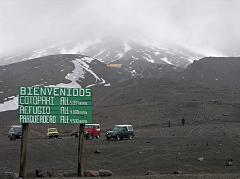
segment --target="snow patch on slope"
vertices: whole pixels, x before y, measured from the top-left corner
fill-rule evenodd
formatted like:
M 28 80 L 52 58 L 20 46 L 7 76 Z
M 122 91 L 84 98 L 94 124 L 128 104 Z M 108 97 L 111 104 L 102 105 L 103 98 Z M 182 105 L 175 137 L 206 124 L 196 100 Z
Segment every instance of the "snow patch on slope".
M 15 97 L 11 100 L 3 102 L 5 103 L 0 103 L 0 112 L 8 111 L 12 110 L 16 110 L 18 107 L 18 97 Z
M 131 50 L 131 48 L 127 42 L 124 42 L 124 53 L 129 52 L 127 51 Z
M 168 64 L 173 65 L 166 57 L 165 57 L 163 58 L 160 59 Z
M 132 56 L 132 59 L 138 60 L 140 58 Z
M 123 53 L 118 53 L 115 57 L 118 59 L 122 58 L 124 55 Z
M 101 50 L 100 52 L 93 56 L 93 58 L 96 58 L 101 55 L 105 52 L 105 48 L 104 50 Z
M 65 84 L 67 83 L 62 83 L 55 85 L 48 85 L 51 87 L 60 87 L 75 88 L 81 88 L 80 84 L 77 82 L 79 78 L 84 78 L 84 72 L 82 67 L 76 60 L 71 62 L 74 64 L 75 68 L 72 72 L 73 73 L 68 73 L 65 78 L 66 79 L 72 82 Z
M 151 58 L 149 58 L 144 56 L 142 57 L 148 61 L 148 62 L 153 63 L 154 63 L 154 60 Z
M 48 49 L 43 49 L 41 50 L 34 50 L 33 52 L 33 56 L 32 54 L 29 58 L 28 56 L 28 59 L 32 59 L 37 58 L 48 55 L 47 50 Z
M 194 63 L 192 62 L 196 61 L 200 59 L 196 57 L 190 57 L 185 59 L 187 60 L 191 63 Z

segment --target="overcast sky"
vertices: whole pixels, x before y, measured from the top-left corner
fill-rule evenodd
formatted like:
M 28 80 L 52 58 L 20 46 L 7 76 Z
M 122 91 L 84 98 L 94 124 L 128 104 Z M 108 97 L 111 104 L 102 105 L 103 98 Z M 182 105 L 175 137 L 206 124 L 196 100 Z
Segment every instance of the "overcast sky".
M 0 57 L 9 54 L 14 54 L 15 52 L 57 43 L 58 42 L 86 38 L 94 38 L 108 35 L 117 36 L 124 38 L 131 37 L 145 39 L 153 39 L 162 42 L 179 44 L 196 52 L 206 55 L 226 55 L 230 53 L 236 52 L 240 55 L 240 0 L 20 0 L 0 0 Z

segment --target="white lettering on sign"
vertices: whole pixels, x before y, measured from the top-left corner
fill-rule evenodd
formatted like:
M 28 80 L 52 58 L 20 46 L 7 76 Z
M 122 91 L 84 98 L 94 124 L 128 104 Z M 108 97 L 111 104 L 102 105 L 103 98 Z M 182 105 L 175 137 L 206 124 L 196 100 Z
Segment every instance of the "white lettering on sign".
M 20 121 L 18 122 L 23 123 L 56 123 L 57 119 L 56 121 L 56 116 L 52 115 L 20 115 L 19 117 Z
M 68 116 L 60 116 L 60 123 L 69 123 L 69 121 Z
M 54 87 L 56 88 L 40 87 L 20 87 L 20 96 L 74 96 L 72 97 L 81 96 L 85 96 L 90 97 L 91 95 L 91 89 L 87 88 L 88 89 L 78 88 L 62 88 Z
M 22 105 L 54 105 L 54 97 L 42 96 L 20 96 L 19 99 L 19 104 Z
M 71 100 L 67 97 L 60 97 L 60 105 L 74 105 L 87 106 L 88 104 L 88 102 L 87 101 L 83 101 Z
M 51 109 L 50 106 L 27 106 L 19 105 L 19 113 L 22 114 L 49 114 L 51 113 Z

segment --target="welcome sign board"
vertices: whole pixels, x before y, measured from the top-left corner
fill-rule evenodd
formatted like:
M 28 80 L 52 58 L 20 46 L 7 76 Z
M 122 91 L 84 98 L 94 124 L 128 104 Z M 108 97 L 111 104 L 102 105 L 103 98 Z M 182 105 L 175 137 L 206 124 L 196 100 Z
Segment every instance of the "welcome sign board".
M 19 100 L 18 105 L 19 109 L 19 123 L 25 123 L 48 124 L 53 124 L 57 123 L 62 124 L 81 124 L 92 123 L 92 92 L 90 88 L 70 88 L 48 87 L 20 87 L 19 92 Z

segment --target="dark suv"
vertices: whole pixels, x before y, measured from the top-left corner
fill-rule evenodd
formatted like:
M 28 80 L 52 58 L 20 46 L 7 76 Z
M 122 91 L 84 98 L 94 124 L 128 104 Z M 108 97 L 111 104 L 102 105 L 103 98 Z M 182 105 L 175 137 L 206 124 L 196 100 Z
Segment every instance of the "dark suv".
M 11 141 L 16 139 L 20 139 L 22 134 L 22 127 L 19 125 L 15 125 L 11 126 L 11 127 L 8 133 L 8 136 L 10 140 Z
M 129 140 L 133 139 L 134 135 L 134 131 L 132 125 L 115 125 L 115 126 L 112 131 L 107 131 L 105 135 L 108 141 L 109 140 L 112 138 L 114 138 L 119 141 L 120 140 L 124 139 L 125 138 L 129 139 Z

